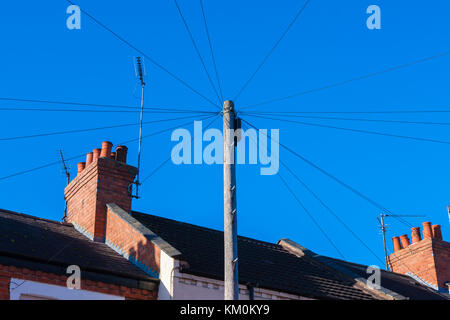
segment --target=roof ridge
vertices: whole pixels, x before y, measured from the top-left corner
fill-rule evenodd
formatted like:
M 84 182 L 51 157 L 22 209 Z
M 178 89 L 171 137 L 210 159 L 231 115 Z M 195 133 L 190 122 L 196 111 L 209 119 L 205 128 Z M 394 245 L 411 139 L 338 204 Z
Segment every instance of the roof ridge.
M 69 223 L 65 222 L 62 222 L 54 220 L 43 218 L 35 216 L 17 212 L 9 210 L 4 209 L 0 209 L 0 214 L 3 213 L 19 216 L 30 219 L 36 220 L 43 221 L 64 226 L 69 227 L 73 227 L 73 225 Z
M 317 254 L 317 257 L 320 259 L 322 257 L 330 260 L 337 261 L 337 263 L 340 263 L 349 264 L 361 267 L 369 267 L 370 265 L 363 264 L 350 261 L 344 260 L 338 258 L 321 255 Z M 411 277 L 405 274 L 396 273 L 392 271 L 383 269 L 384 268 L 379 268 L 381 272 L 389 274 L 395 274 L 395 276 L 401 276 L 407 279 L 411 279 Z
M 139 214 L 147 216 L 155 217 L 156 218 L 171 221 L 180 224 L 189 226 L 197 229 L 201 229 L 207 231 L 219 233 L 223 233 L 223 231 L 207 227 L 201 226 L 186 222 L 181 221 L 152 214 L 145 213 L 137 211 L 132 210 L 131 213 L 134 214 Z M 238 235 L 238 238 L 242 240 L 248 241 L 271 246 L 283 249 L 283 251 L 285 251 L 282 247 L 276 243 L 256 239 L 244 236 Z

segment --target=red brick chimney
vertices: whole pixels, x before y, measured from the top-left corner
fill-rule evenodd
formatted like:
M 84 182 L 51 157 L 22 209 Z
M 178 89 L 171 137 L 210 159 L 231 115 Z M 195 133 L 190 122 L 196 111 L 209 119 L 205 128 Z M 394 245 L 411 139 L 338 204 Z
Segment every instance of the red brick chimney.
M 410 244 L 407 235 L 400 236 L 402 247 L 401 249 L 398 236 L 393 238 L 394 252 L 388 258 L 389 263 L 393 272 L 407 274 L 425 283 L 439 291 L 448 293 L 450 288 L 446 285 L 450 280 L 450 243 L 442 240 L 441 226 L 437 225 L 431 225 L 431 222 L 423 222 L 422 240 L 420 236 L 420 227 L 412 228 L 412 244 Z
M 86 156 L 86 162 L 82 162 L 78 164 L 78 174 L 65 189 L 65 198 L 67 202 L 67 222 L 71 223 L 81 232 L 91 239 L 95 241 L 103 242 L 105 238 L 106 226 L 106 213 L 107 209 L 106 204 L 110 203 L 114 203 L 127 212 L 131 211 L 131 204 L 130 185 L 132 184 L 137 173 L 137 168 L 126 164 L 126 160 L 127 148 L 123 146 L 118 146 L 114 154 L 115 158 L 112 158 L 112 142 L 102 142 L 102 149 L 94 149 L 93 152 L 88 152 Z

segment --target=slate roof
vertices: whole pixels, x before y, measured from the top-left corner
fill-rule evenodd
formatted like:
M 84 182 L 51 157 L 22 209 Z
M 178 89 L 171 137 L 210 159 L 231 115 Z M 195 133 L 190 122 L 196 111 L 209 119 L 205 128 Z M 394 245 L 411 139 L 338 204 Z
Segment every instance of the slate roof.
M 356 279 L 370 276 L 366 272 L 367 266 L 360 265 L 326 257 L 308 254 L 302 257 L 293 254 L 280 245 L 243 237 L 238 237 L 239 267 L 239 283 L 244 284 L 251 284 L 258 287 L 286 292 L 312 298 L 325 299 L 380 299 L 380 294 L 374 295 L 372 290 L 362 289 L 360 284 L 355 287 Z M 190 274 L 223 280 L 223 232 L 156 216 L 132 211 L 132 216 L 175 248 L 181 252 L 181 257 L 176 258 L 186 261 L 190 267 L 181 271 Z M 447 299 L 443 296 L 405 275 L 382 271 L 381 286 L 388 290 L 382 290 L 382 292 L 399 299 Z
M 17 264 L 22 267 L 30 267 L 49 268 L 47 272 L 58 272 L 64 274 L 66 269 L 69 265 L 78 265 L 82 271 L 82 275 L 93 280 L 102 281 L 143 288 L 142 285 L 146 282 L 155 284 L 158 280 L 152 278 L 132 263 L 114 251 L 105 244 L 91 241 L 78 231 L 70 224 L 44 219 L 0 209 L 0 263 L 11 264 Z
M 103 243 L 93 242 L 77 231 L 72 225 L 0 209 L 0 264 L 11 265 L 61 274 L 65 274 L 66 266 L 74 264 L 80 266 L 84 278 L 111 283 L 152 290 L 159 280 L 152 278 Z M 320 299 L 378 299 L 380 295 L 374 295 L 372 291 L 358 286 L 355 279 L 367 277 L 366 266 L 314 254 L 301 257 L 293 254 L 280 245 L 238 236 L 240 283 Z M 181 253 L 177 258 L 186 261 L 189 267 L 181 272 L 222 280 L 223 276 L 223 232 L 143 213 L 131 212 L 133 217 Z M 446 299 L 444 295 L 438 293 L 407 276 L 384 271 L 382 271 L 381 290 L 397 298 L 420 299 Z
M 442 294 L 438 293 L 434 290 L 420 283 L 409 276 L 401 274 L 381 270 L 381 277 L 380 281 L 381 291 L 386 290 L 386 294 L 393 294 L 400 299 L 405 298 L 413 300 L 448 300 L 449 298 Z M 367 279 L 370 275 L 366 273 L 367 266 L 363 265 L 340 260 L 324 256 L 316 256 L 315 258 L 324 263 L 350 276 L 357 278 Z
M 279 245 L 243 237 L 238 237 L 239 265 L 239 282 L 245 284 L 249 283 L 257 287 L 276 290 L 313 298 L 330 299 L 375 299 L 370 293 L 361 289 L 353 287 L 355 281 L 330 270 L 319 262 L 315 263 L 298 257 L 290 253 Z M 181 259 L 189 263 L 189 268 L 182 271 L 190 274 L 218 279 L 223 279 L 223 232 L 146 214 L 136 212 L 132 212 L 132 216 L 182 253 Z

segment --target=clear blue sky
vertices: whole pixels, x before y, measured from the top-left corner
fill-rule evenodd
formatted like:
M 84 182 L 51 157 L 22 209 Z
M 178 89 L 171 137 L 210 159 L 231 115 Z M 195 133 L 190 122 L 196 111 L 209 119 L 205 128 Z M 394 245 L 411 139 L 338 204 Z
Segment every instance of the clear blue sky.
M 448 16 L 450 2 L 441 0 L 429 5 L 421 1 L 313 0 L 236 103 L 236 108 L 345 80 L 450 50 Z M 2 44 L 0 54 L 0 97 L 56 100 L 106 104 L 139 105 L 133 66 L 135 52 L 83 15 L 81 31 L 69 31 L 65 25 L 67 4 L 64 0 L 34 2 L 5 2 L 0 5 L 0 32 Z M 281 141 L 397 214 L 426 214 L 427 218 L 409 219 L 411 224 L 418 225 L 425 219 L 442 225 L 444 237 L 450 239 L 449 226 L 445 207 L 450 204 L 450 146 L 388 137 L 374 136 L 267 120 L 247 118 L 261 128 L 279 128 Z M 339 87 L 252 109 L 260 111 L 369 111 L 450 109 L 449 55 L 422 64 Z M 204 0 L 225 98 L 232 99 L 285 29 L 304 1 L 218 1 Z M 172 1 L 95 1 L 79 0 L 80 6 L 211 99 L 214 95 Z M 321 254 L 333 256 L 337 254 L 281 183 L 277 176 L 260 176 L 258 165 L 238 167 L 238 228 L 240 234 L 272 242 L 287 237 Z M 218 229 L 223 229 L 222 166 L 177 166 L 168 164 L 142 186 L 142 199 L 133 201 L 133 209 Z M 90 151 L 105 139 L 117 143 L 137 137 L 137 127 L 13 141 L 1 141 L 0 177 L 58 160 L 58 150 L 62 149 L 67 157 Z M 281 157 L 379 256 L 383 255 L 382 243 L 376 219 L 380 211 L 281 149 Z M 59 165 L 0 181 L 0 207 L 59 221 L 63 215 L 65 178 Z M 99 113 L 73 113 L 0 111 L 1 138 L 63 130 L 78 129 L 137 122 L 137 114 Z M 147 107 L 189 108 L 213 111 L 213 107 L 147 61 Z M 369 264 L 381 264 L 307 193 L 285 170 L 281 169 L 282 174 L 348 260 Z M 306 120 L 311 122 L 450 141 L 449 126 L 370 123 L 330 120 Z M 144 177 L 168 157 L 172 144 L 168 133 L 145 140 L 142 173 Z M 212 75 L 213 73 L 198 1 L 178 0 Z M 401 114 L 397 115 L 371 115 L 373 119 L 450 122 L 450 114 Z M 382 30 L 366 29 L 366 7 L 377 3 L 382 9 Z M 70 108 L 62 106 L 0 101 L 0 107 Z M 389 219 L 388 244 L 392 236 L 410 232 L 409 227 Z M 144 134 L 173 126 L 163 123 L 146 126 Z M 130 144 L 130 163 L 136 164 L 137 144 Z M 146 121 L 174 116 L 146 114 Z M 77 160 L 70 163 L 74 176 Z

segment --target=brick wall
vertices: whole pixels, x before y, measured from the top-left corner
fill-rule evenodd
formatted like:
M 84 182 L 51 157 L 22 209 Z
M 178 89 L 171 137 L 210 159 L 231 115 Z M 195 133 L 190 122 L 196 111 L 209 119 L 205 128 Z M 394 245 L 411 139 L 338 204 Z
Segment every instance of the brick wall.
M 439 287 L 447 290 L 447 293 L 450 289 L 450 287 L 446 287 L 445 283 L 450 281 L 450 242 L 441 241 L 437 240 L 438 241 L 433 241 L 433 250 L 435 257 L 435 265 L 437 272 L 437 280 Z
M 148 234 L 146 230 L 143 230 L 142 225 L 118 206 L 114 204 L 108 204 L 106 219 L 106 237 L 105 241 L 109 246 L 132 262 L 154 278 L 159 278 L 160 266 L 160 248 L 155 245 L 151 240 L 152 236 Z
M 5 272 L 1 269 L 3 269 L 0 265 L 0 300 L 9 300 L 10 298 L 10 294 L 9 292 L 11 275 L 10 274 Z
M 66 287 L 67 276 L 63 275 L 58 275 L 50 273 L 11 266 L 0 265 L 0 300 L 6 300 L 10 299 L 10 279 L 15 278 L 39 282 L 49 284 L 62 286 Z M 158 292 L 135 288 L 131 288 L 124 286 L 88 280 L 81 280 L 81 289 L 101 293 L 125 297 L 125 299 L 153 300 L 157 299 L 157 293 Z

